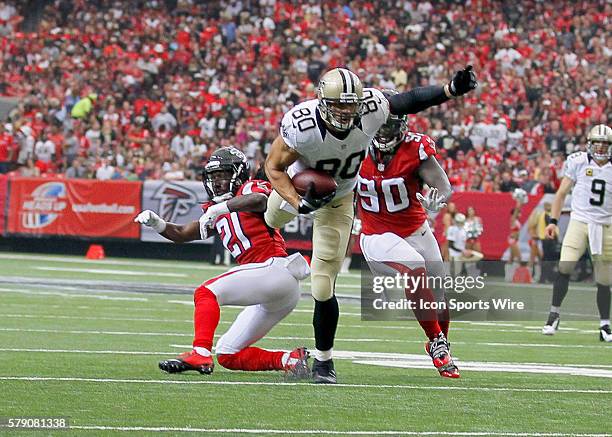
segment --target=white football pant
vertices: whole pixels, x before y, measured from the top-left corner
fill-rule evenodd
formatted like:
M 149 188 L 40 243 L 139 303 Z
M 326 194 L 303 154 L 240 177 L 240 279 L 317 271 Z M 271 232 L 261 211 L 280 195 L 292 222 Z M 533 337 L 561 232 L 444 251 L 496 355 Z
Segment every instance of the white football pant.
M 214 293 L 220 306 L 229 305 L 248 306 L 238 316 L 227 332 L 217 341 L 215 353 L 220 354 L 233 354 L 251 345 L 266 335 L 270 330 L 296 307 L 300 296 L 299 281 L 307 277 L 310 272 L 307 262 L 300 254 L 296 253 L 285 258 L 277 257 L 272 258 L 262 263 L 253 263 L 241 265 L 207 281 L 204 285 Z

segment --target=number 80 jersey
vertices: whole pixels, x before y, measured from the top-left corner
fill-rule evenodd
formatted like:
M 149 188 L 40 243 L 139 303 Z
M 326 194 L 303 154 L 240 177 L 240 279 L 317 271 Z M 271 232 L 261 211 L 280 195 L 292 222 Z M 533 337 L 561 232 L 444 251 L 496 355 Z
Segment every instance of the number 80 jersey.
M 357 189 L 358 196 L 357 205 L 362 225 L 362 233 L 366 235 L 379 234 L 390 232 L 404 238 L 410 236 L 426 221 L 427 214 L 415 195 L 422 188 L 418 170 L 422 161 L 429 159 L 435 159 L 435 142 L 426 135 L 411 132 L 407 132 L 404 141 L 398 145 L 396 150 L 390 161 L 384 166 L 376 162 L 370 153 L 366 159 L 360 171 Z
M 568 156 L 565 163 L 564 176 L 574 181 L 571 204 L 571 218 L 584 223 L 607 224 L 612 224 L 612 163 L 608 162 L 601 167 L 585 152 L 577 152 Z
M 364 91 L 364 112 L 356 124 L 343 139 L 335 137 L 327 128 L 318 111 L 318 99 L 308 100 L 297 105 L 286 113 L 281 121 L 280 134 L 286 144 L 300 154 L 300 158 L 288 168 L 288 173 L 290 177 L 308 168 L 324 171 L 331 175 L 338 185 L 335 197 L 342 197 L 350 193 L 355 187 L 358 173 L 361 163 L 366 156 L 367 148 L 378 130 L 386 121 L 389 114 L 389 103 L 379 90 L 367 87 Z

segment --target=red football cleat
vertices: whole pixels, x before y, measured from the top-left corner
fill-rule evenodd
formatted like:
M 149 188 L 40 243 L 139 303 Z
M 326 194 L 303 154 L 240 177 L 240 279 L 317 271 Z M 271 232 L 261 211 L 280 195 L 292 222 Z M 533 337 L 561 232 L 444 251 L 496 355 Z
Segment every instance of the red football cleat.
M 191 370 L 197 371 L 201 374 L 213 374 L 214 365 L 213 356 L 203 356 L 199 354 L 194 350 L 186 352 L 179 355 L 178 358 L 165 360 L 159 363 L 159 368 L 168 373 L 179 373 Z
M 287 375 L 288 376 L 295 379 L 302 379 L 310 377 L 310 370 L 308 365 L 309 353 L 305 347 L 300 347 L 293 350 L 290 354 L 286 364 L 285 363 L 284 369 Z
M 442 377 L 453 378 L 459 378 L 460 374 L 458 368 L 454 363 L 450 354 L 448 343 L 443 333 L 441 333 L 432 341 L 425 342 L 425 350 L 432 359 L 434 365 Z

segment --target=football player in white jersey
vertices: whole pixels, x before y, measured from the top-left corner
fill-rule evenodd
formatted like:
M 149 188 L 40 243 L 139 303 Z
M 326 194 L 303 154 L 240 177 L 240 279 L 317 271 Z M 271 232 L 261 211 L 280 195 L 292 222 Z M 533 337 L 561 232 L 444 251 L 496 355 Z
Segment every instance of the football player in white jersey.
M 349 239 L 354 216 L 353 193 L 361 163 L 365 157 L 367 148 L 377 131 L 386 121 L 390 113 L 397 115 L 416 113 L 434 105 L 438 105 L 473 90 L 477 85 L 472 67 L 457 72 L 447 85 L 418 88 L 386 98 L 378 89 L 364 88 L 358 76 L 345 68 L 336 68 L 327 72 L 321 77 L 317 91 L 317 98 L 300 103 L 286 113 L 281 121 L 280 134 L 273 143 L 265 165 L 266 173 L 274 189 L 269 199 L 265 219 L 270 227 L 280 228 L 299 214 L 314 213 L 311 289 L 315 302 L 313 321 L 316 348 L 312 379 L 317 383 L 336 383 L 336 376 L 332 360 L 332 350 L 339 314 L 338 304 L 334 294 L 335 281 L 343 260 Z M 324 171 L 334 177 L 338 185 L 336 193 L 324 198 L 315 198 L 312 188 L 302 197 L 297 194 L 290 177 L 307 168 Z
M 546 228 L 546 238 L 556 238 L 558 231 L 557 223 L 566 196 L 573 186 L 570 221 L 562 245 L 558 274 L 553 286 L 552 304 L 548 320 L 542 331 L 544 335 L 553 335 L 559 327 L 560 306 L 568 290 L 569 277 L 577 262 L 588 247 L 593 261 L 595 280 L 597 284 L 597 304 L 600 315 L 600 341 L 612 342 L 612 336 L 610 328 L 610 282 L 612 278 L 612 137 L 612 128 L 603 124 L 592 127 L 587 137 L 587 152 L 576 152 L 569 156 L 566 161 L 564 175 L 552 205 L 551 222 Z

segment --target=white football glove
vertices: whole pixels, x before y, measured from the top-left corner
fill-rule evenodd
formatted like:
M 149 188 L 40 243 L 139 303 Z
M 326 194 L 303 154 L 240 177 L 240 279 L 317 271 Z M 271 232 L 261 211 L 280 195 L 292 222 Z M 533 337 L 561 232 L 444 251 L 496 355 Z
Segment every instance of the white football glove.
M 226 202 L 222 202 L 220 203 L 211 205 L 206 211 L 199 219 L 201 229 L 214 226 L 216 219 L 221 215 L 226 214 L 230 212 Z
M 139 223 L 152 228 L 158 233 L 162 233 L 166 228 L 166 222 L 153 211 L 149 210 L 145 210 L 140 213 L 134 220 L 134 222 Z
M 445 207 L 446 203 L 443 202 L 443 198 L 438 192 L 438 188 L 431 188 L 425 197 L 421 193 L 417 192 L 416 195 L 417 198 L 424 208 L 432 212 L 436 212 Z

